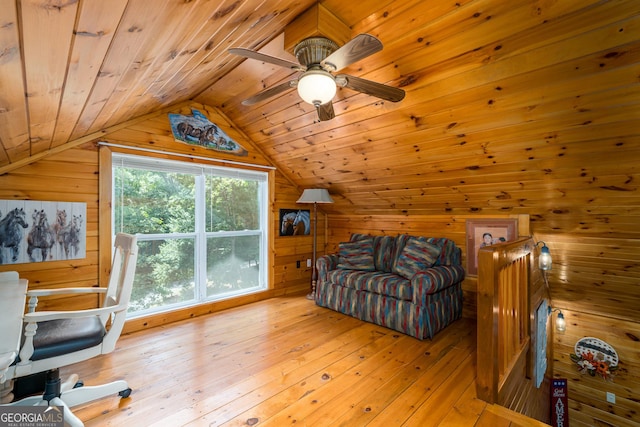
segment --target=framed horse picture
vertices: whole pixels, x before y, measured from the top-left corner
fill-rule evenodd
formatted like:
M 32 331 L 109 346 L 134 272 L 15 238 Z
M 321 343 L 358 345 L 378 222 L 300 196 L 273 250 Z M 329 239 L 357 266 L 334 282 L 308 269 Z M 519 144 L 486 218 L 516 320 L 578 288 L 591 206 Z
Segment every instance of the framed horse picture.
M 279 214 L 279 224 L 280 236 L 290 236 L 309 235 L 311 227 L 310 214 L 310 210 L 294 209 L 280 209 Z
M 76 259 L 86 258 L 86 203 L 74 202 L 56 202 L 25 200 L 0 200 L 0 265 Z

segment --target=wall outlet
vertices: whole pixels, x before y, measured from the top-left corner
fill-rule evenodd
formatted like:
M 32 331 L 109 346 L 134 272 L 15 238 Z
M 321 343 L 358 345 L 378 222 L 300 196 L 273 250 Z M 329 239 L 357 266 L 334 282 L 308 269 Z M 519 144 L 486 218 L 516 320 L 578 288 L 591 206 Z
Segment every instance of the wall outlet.
M 296 267 L 299 268 L 301 267 L 301 263 L 300 260 L 297 260 L 296 263 Z
M 312 263 L 311 264 L 311 259 L 307 259 L 307 267 L 311 267 Z
M 610 392 L 606 392 L 606 399 L 608 403 L 614 404 L 616 403 L 616 399 L 615 394 Z

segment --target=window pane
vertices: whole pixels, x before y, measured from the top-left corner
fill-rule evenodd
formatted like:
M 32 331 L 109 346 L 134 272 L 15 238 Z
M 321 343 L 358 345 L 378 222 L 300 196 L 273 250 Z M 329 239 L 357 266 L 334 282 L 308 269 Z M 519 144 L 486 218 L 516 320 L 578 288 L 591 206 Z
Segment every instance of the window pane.
M 114 170 L 115 187 L 114 206 L 115 230 L 128 233 L 153 234 L 191 232 L 195 231 L 195 176 L 187 174 L 162 172 L 120 167 Z
M 223 177 L 207 176 L 205 181 L 206 207 L 206 232 L 223 231 L 256 230 L 260 229 L 259 214 L 259 185 L 257 181 Z
M 136 271 L 132 294 L 128 312 L 134 312 L 153 309 L 159 307 L 187 302 L 195 299 L 194 287 L 195 277 L 194 261 L 195 251 L 194 238 L 180 238 L 182 239 L 146 240 L 138 241 L 138 255 Z
M 113 154 L 113 221 L 114 232 L 120 231 L 138 235 L 139 253 L 137 269 L 129 312 L 129 316 L 137 316 L 202 302 L 258 291 L 267 287 L 264 257 L 267 230 L 268 190 L 268 173 L 224 168 L 136 156 Z
M 259 275 L 260 236 L 256 235 L 248 236 L 226 237 L 215 237 L 207 239 L 207 296 L 218 296 L 223 294 L 232 293 L 260 286 Z

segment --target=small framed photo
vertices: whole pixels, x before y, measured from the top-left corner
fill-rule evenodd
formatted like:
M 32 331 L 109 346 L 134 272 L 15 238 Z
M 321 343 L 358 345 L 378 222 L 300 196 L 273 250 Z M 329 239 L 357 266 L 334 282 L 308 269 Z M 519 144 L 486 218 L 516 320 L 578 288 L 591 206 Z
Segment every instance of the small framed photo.
M 290 236 L 309 235 L 311 227 L 310 216 L 310 210 L 298 209 L 280 209 L 279 214 L 279 224 L 280 236 Z
M 511 241 L 517 239 L 517 219 L 512 219 L 507 218 L 503 219 L 467 219 L 466 224 L 466 232 L 467 240 L 466 244 L 467 256 L 467 275 L 477 275 L 478 269 L 478 252 L 480 248 L 498 243 Z

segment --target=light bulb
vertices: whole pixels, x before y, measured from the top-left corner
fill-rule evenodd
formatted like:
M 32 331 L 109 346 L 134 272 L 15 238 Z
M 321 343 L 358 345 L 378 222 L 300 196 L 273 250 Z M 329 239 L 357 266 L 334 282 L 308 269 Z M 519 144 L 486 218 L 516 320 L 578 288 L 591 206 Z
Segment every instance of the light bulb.
M 297 86 L 298 94 L 304 101 L 317 107 L 331 101 L 335 95 L 337 90 L 334 78 L 330 73 L 318 70 L 310 70 L 305 72 L 299 80 Z
M 539 269 L 544 271 L 548 271 L 552 269 L 552 259 L 548 248 L 544 243 L 539 257 Z
M 566 329 L 566 322 L 563 314 L 560 310 L 559 312 L 556 319 L 556 330 L 560 332 L 564 332 Z

